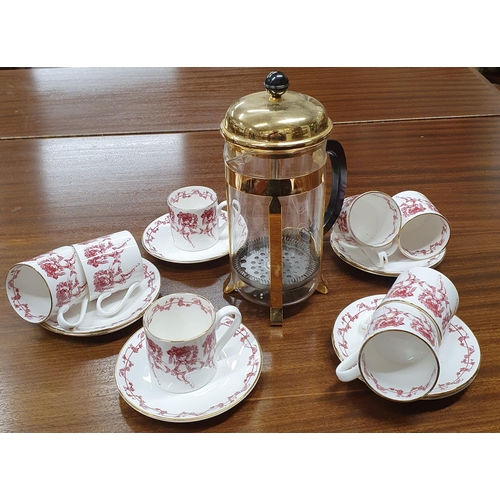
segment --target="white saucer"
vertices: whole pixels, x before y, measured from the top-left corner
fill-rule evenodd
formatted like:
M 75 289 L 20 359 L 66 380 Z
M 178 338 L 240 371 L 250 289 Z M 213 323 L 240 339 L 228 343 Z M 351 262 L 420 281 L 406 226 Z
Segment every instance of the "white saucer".
M 143 234 L 142 239 L 142 245 L 149 254 L 161 260 L 174 263 L 197 263 L 211 261 L 229 254 L 229 249 L 228 232 L 226 228 L 222 233 L 217 243 L 208 249 L 190 252 L 178 248 L 173 244 L 170 227 L 170 217 L 168 213 L 158 218 L 148 225 Z M 223 210 L 220 214 L 219 221 L 222 222 L 227 220 L 227 213 Z
M 217 371 L 212 381 L 200 389 L 187 394 L 173 394 L 165 391 L 152 382 L 148 362 L 144 330 L 140 329 L 128 340 L 119 353 L 115 368 L 115 378 L 120 394 L 129 405 L 140 413 L 158 420 L 180 423 L 198 421 L 210 418 L 225 412 L 239 403 L 250 393 L 259 379 L 262 367 L 262 354 L 260 346 L 254 336 L 245 326 L 242 325 L 224 347 L 223 352 L 217 363 Z M 224 324 L 216 331 L 219 339 L 225 330 Z
M 106 334 L 116 331 L 127 326 L 141 317 L 145 310 L 156 298 L 160 291 L 161 278 L 158 269 L 150 262 L 143 258 L 144 278 L 140 286 L 132 292 L 125 307 L 113 317 L 104 317 L 97 314 L 95 307 L 96 300 L 89 302 L 87 313 L 84 320 L 81 325 L 73 329 L 65 329 L 59 325 L 56 318 L 51 318 L 40 324 L 45 328 L 56 333 L 72 336 L 94 336 Z M 105 308 L 112 308 L 114 303 L 118 304 L 125 295 L 126 291 L 118 291 L 102 303 Z M 78 306 L 69 310 L 65 317 L 71 322 L 76 320 L 78 316 Z
M 339 235 L 334 224 L 330 238 L 330 243 L 335 253 L 344 261 L 354 267 L 372 274 L 396 277 L 402 272 L 413 267 L 434 267 L 440 264 L 445 257 L 446 249 L 437 255 L 428 259 L 414 260 L 405 257 L 398 249 L 394 254 L 389 257 L 389 261 L 384 268 L 379 268 L 375 266 L 362 250 L 345 242 Z
M 424 399 L 438 399 L 454 395 L 469 386 L 476 376 L 480 365 L 480 349 L 476 338 L 472 332 L 456 315 L 451 321 L 440 348 L 441 373 L 435 387 Z M 381 294 L 362 298 L 352 303 L 343 310 L 337 318 L 334 325 L 331 339 L 333 347 L 340 361 L 344 360 L 348 355 L 356 350 L 362 342 L 363 334 L 360 326 L 368 314 L 375 309 L 385 295 Z

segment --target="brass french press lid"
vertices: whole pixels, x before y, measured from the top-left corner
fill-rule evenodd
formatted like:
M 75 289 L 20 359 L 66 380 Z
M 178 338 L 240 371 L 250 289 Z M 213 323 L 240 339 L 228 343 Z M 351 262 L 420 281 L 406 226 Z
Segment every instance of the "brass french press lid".
M 264 84 L 266 90 L 248 95 L 239 99 L 230 106 L 221 125 L 221 133 L 226 140 L 243 147 L 260 150 L 294 150 L 312 146 L 326 139 L 332 128 L 332 123 L 320 102 L 309 96 L 288 90 L 289 80 L 283 72 L 273 71 L 266 78 Z

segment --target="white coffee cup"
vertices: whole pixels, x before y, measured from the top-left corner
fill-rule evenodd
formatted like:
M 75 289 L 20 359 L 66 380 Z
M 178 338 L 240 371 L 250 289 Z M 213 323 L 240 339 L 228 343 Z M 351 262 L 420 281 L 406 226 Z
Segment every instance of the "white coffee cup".
M 210 300 L 195 294 L 187 293 L 174 293 L 157 299 L 144 313 L 143 322 L 147 343 L 148 358 L 152 381 L 165 390 L 172 393 L 187 393 L 201 388 L 211 381 L 217 371 L 217 359 L 224 347 L 241 325 L 241 312 L 234 306 L 228 305 L 216 311 Z M 216 331 L 224 317 L 233 316 L 233 321 L 217 342 Z
M 415 191 L 404 191 L 392 196 L 399 206 L 402 216 L 402 220 L 398 243 L 401 253 L 408 258 L 417 260 L 420 259 L 427 259 L 440 253 L 445 249 L 450 237 L 450 227 L 448 221 L 424 195 Z
M 8 298 L 15 311 L 25 320 L 32 323 L 40 323 L 55 315 L 63 314 L 70 307 L 82 303 L 79 322 L 83 321 L 86 312 L 88 300 L 88 289 L 86 279 L 80 262 L 72 246 L 63 246 L 29 260 L 18 263 L 9 270 L 6 282 L 6 289 Z
M 381 304 L 385 304 L 397 302 L 404 302 L 413 305 L 426 313 L 433 321 L 437 327 L 440 339 L 444 336 L 450 322 L 455 315 L 457 311 L 459 303 L 459 295 L 455 286 L 448 277 L 434 269 L 425 267 L 414 267 L 403 272 L 398 276 L 389 290 L 381 302 Z
M 26 261 L 18 263 L 8 272 L 6 285 L 9 301 L 17 313 L 29 322 L 40 323 L 55 315 L 59 326 L 68 329 L 76 328 L 84 321 L 89 301 L 97 299 L 96 310 L 98 314 L 105 317 L 114 316 L 124 307 L 133 291 L 139 287 L 144 277 L 142 257 L 138 245 L 129 231 L 123 231 L 84 242 L 59 248 Z M 102 302 L 116 292 L 122 290 L 127 290 L 126 294 L 112 309 L 104 308 Z M 64 316 L 71 307 L 81 303 L 77 320 L 69 322 Z
M 347 382 L 362 377 L 369 388 L 377 394 L 389 400 L 403 402 L 415 401 L 424 397 L 433 389 L 439 377 L 440 370 L 439 353 L 439 333 L 435 324 L 427 314 L 411 304 L 395 302 L 377 306 L 371 317 L 361 347 L 346 358 L 337 366 L 336 373 L 340 381 Z
M 170 218 L 170 224 L 173 244 L 178 248 L 185 251 L 200 251 L 214 246 L 219 240 L 221 232 L 226 229 L 227 220 L 219 223 L 221 210 L 227 206 L 226 200 L 219 203 L 215 191 L 207 187 L 201 186 L 188 186 L 173 191 L 168 197 L 168 203 Z
M 345 198 L 342 209 L 337 219 L 336 224 L 342 239 L 348 244 L 360 248 L 370 259 L 375 266 L 383 268 L 388 262 L 388 258 L 398 249 L 397 240 L 402 220 L 399 208 L 394 199 L 387 194 L 379 191 L 371 191 Z
M 88 285 L 89 301 L 96 300 L 96 309 L 98 314 L 105 317 L 114 316 L 124 307 L 133 291 L 138 288 L 144 279 L 143 262 L 140 250 L 132 234 L 128 231 L 122 231 L 99 237 L 88 241 L 75 244 L 73 246 L 81 264 Z M 116 292 L 122 290 L 128 290 L 120 302 L 110 309 L 104 307 L 102 302 Z M 70 324 L 59 315 L 58 322 L 64 327 L 76 327 L 75 323 Z

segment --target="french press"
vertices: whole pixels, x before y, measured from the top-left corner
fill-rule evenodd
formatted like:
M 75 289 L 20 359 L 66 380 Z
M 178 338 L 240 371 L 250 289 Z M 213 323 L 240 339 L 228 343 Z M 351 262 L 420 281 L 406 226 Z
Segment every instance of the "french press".
M 229 108 L 221 125 L 221 132 L 225 140 L 224 151 L 226 194 L 229 211 L 229 247 L 230 273 L 224 284 L 224 293 L 238 292 L 247 300 L 269 307 L 271 325 L 283 324 L 283 307 L 304 301 L 316 290 L 325 294 L 329 291 L 321 275 L 321 263 L 324 234 L 332 227 L 342 207 L 346 186 L 347 170 L 344 150 L 337 141 L 326 139 L 333 126 L 324 108 L 315 98 L 287 90 L 290 82 L 283 72 L 273 71 L 266 78 L 264 84 L 266 90 L 248 95 L 234 102 Z M 332 169 L 330 196 L 325 213 L 327 162 L 329 157 Z

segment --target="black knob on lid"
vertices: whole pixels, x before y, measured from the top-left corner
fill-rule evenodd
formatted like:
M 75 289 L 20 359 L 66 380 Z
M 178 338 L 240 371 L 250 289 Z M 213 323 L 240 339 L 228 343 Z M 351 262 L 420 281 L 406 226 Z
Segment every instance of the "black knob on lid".
M 280 98 L 287 90 L 289 85 L 289 81 L 286 75 L 279 71 L 273 71 L 268 74 L 265 80 L 264 85 L 267 90 L 272 96 L 274 98 Z

